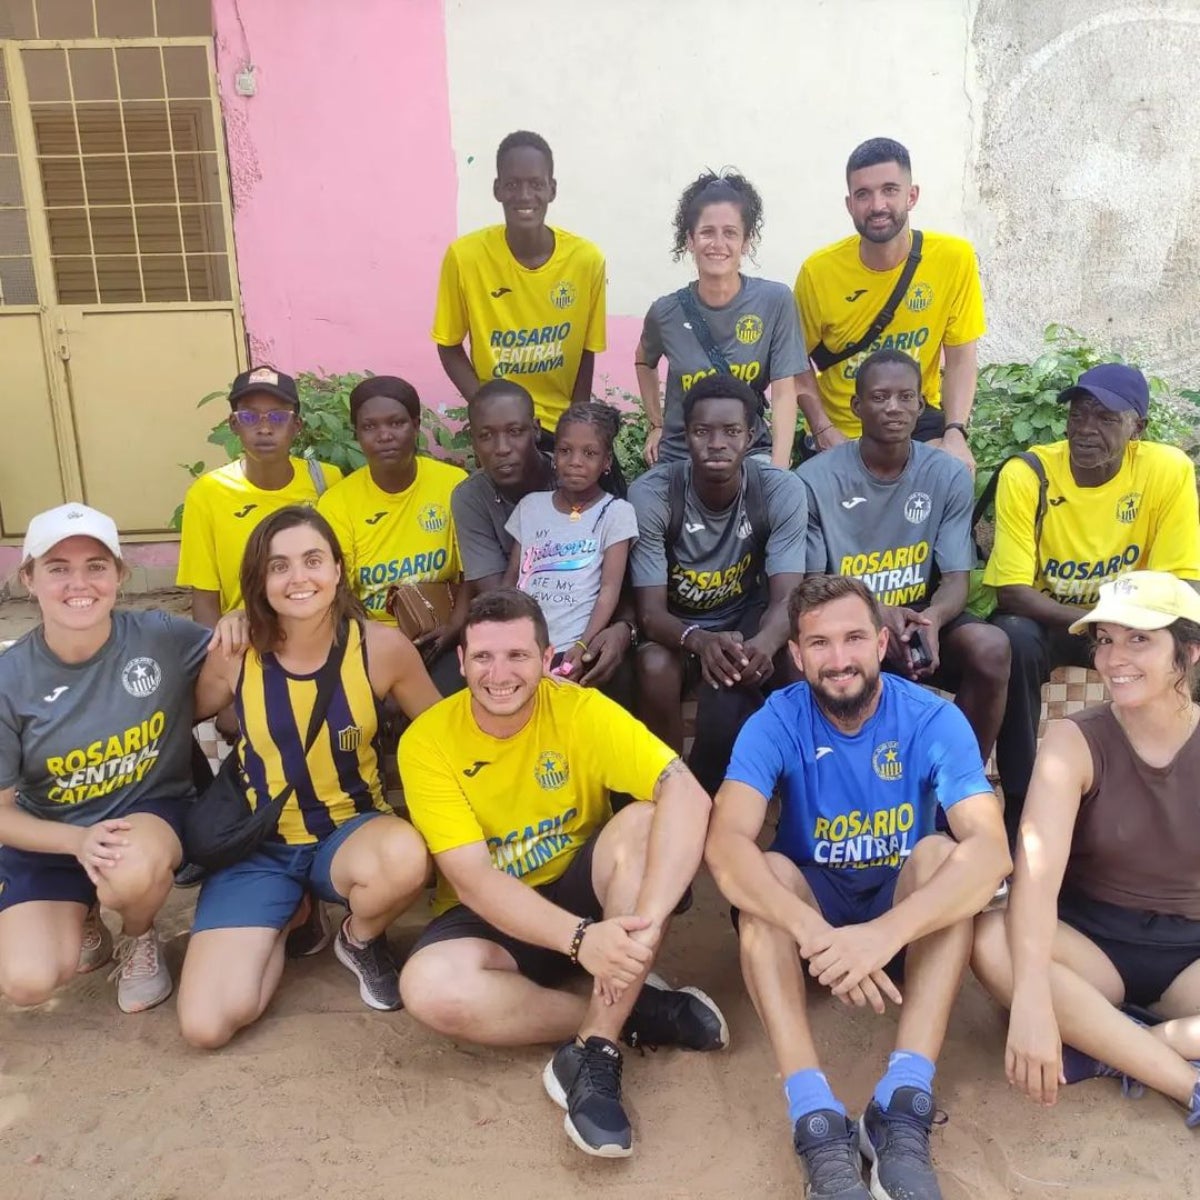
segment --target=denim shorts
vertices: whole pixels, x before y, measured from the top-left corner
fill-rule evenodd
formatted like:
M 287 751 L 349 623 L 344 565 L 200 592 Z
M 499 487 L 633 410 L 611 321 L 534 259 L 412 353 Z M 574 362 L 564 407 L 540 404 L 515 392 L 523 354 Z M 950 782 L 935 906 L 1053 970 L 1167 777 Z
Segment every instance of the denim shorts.
M 78 903 L 89 907 L 97 901 L 96 889 L 82 866 L 73 855 L 28 851 L 0 845 L 0 912 L 21 903 L 41 901 Z M 161 799 L 147 798 L 133 804 L 127 811 L 109 819 L 124 819 L 129 816 L 143 813 L 155 816 L 167 823 L 182 843 L 182 828 L 184 816 L 192 800 L 188 798 Z
M 349 836 L 367 822 L 387 814 L 373 811 L 356 815 L 323 839 L 311 844 L 293 845 L 277 842 L 265 842 L 247 858 L 208 877 L 202 885 L 193 922 L 193 934 L 213 929 L 246 927 L 281 929 L 291 920 L 306 890 L 312 891 L 321 900 L 346 906 L 348 900 L 334 889 L 330 870 L 335 854 Z

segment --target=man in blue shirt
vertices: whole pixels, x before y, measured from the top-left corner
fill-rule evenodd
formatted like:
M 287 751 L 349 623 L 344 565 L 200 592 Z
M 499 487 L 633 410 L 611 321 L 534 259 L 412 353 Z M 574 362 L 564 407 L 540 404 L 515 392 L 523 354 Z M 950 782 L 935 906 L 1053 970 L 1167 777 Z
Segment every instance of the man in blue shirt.
M 941 1199 L 927 1144 L 934 1114 L 932 1082 L 951 1007 L 971 951 L 972 923 L 1011 868 L 1000 805 L 986 779 L 975 737 L 960 711 L 920 686 L 880 670 L 890 637 L 870 589 L 852 577 L 810 575 L 794 589 L 789 600 L 790 652 L 805 681 L 779 690 L 743 726 L 718 795 L 706 853 L 713 876 L 736 910 L 744 978 L 783 1074 L 796 1151 L 806 1162 L 811 1197 L 861 1200 L 880 1197 Z M 822 1073 L 806 1015 L 804 970 L 844 1002 L 884 1011 L 885 996 L 899 1005 L 902 996 L 888 974 L 902 953 L 905 990 L 895 1050 L 858 1127 L 851 1123 Z M 778 830 L 768 852 L 757 846 L 770 796 L 781 800 Z M 945 812 L 953 838 L 935 832 L 937 807 Z M 861 1177 L 860 1149 L 872 1164 L 870 1193 Z

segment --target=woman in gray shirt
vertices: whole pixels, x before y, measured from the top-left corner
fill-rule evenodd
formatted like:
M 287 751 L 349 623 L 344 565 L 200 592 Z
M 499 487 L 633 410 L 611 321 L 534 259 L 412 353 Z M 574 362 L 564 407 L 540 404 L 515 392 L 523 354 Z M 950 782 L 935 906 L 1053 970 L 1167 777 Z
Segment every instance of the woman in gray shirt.
M 184 810 L 195 794 L 191 766 L 194 686 L 218 633 L 160 611 L 120 611 L 114 607 L 125 574 L 116 526 L 110 517 L 81 504 L 68 504 L 33 517 L 26 535 L 20 577 L 40 607 L 42 622 L 0 655 L 0 993 L 19 1006 L 41 1003 L 78 972 L 102 967 L 112 952 L 112 941 L 98 914 L 98 903 L 120 916 L 124 930 L 117 1000 L 123 1012 L 139 1012 L 160 1003 L 172 992 L 171 978 L 159 948 L 153 920 L 169 894 L 182 854 L 180 835 Z
M 698 277 L 686 287 L 658 298 L 649 308 L 635 359 L 639 388 L 650 430 L 643 454 L 648 465 L 687 458 L 681 398 L 696 380 L 719 371 L 747 382 L 760 397 L 759 421 L 750 450 L 784 469 L 789 467 L 797 419 L 796 375 L 809 369 L 793 294 L 787 285 L 741 274 L 743 257 L 754 252 L 761 234 L 763 215 L 761 197 L 750 182 L 738 174 L 704 172 L 683 191 L 675 217 L 674 260 L 692 254 Z M 667 359 L 665 403 L 660 400 L 659 361 Z M 770 384 L 771 418 L 767 423 L 765 393 Z

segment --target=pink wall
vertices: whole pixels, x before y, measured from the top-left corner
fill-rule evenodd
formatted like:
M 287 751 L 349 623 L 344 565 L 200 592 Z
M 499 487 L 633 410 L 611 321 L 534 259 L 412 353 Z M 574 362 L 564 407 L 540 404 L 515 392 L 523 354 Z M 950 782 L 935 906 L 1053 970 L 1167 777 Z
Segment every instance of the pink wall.
M 213 0 L 218 71 L 229 153 L 238 267 L 252 357 L 287 370 L 372 371 L 403 374 L 432 405 L 457 399 L 439 366 L 429 332 L 441 255 L 456 233 L 456 179 L 450 132 L 442 0 Z M 234 80 L 247 61 L 255 64 L 257 94 L 245 98 L 235 93 Z

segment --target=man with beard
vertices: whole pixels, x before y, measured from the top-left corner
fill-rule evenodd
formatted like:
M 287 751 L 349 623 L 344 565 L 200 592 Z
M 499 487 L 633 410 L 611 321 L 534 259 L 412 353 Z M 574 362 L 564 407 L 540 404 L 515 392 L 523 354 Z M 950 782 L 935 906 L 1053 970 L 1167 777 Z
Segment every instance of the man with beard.
M 879 670 L 890 638 L 870 589 L 850 576 L 809 575 L 789 598 L 790 652 L 805 681 L 775 692 L 742 729 L 716 803 L 705 854 L 713 875 L 734 908 L 746 987 L 770 1039 L 784 1084 L 795 1149 L 807 1164 L 810 1196 L 845 1200 L 941 1198 L 928 1149 L 934 1114 L 932 1083 L 952 1004 L 972 947 L 972 922 L 1011 867 L 999 803 L 988 784 L 974 737 L 961 711 L 916 684 Z M 822 1072 L 806 1014 L 805 971 L 842 1001 L 884 1012 L 885 997 L 900 1005 L 900 956 L 905 990 L 894 1051 L 858 1125 L 850 1122 Z M 757 845 L 772 794 L 780 797 L 779 824 L 769 851 Z M 934 832 L 937 807 L 945 813 L 953 838 Z M 870 1192 L 861 1179 L 860 1149 L 872 1164 Z
M 902 350 L 920 362 L 926 406 L 913 437 L 940 446 L 973 470 L 975 465 L 966 438 L 977 378 L 977 340 L 987 331 L 975 250 L 962 238 L 928 231 L 914 235 L 908 218 L 919 197 L 906 147 L 888 138 L 873 138 L 856 147 L 848 161 L 846 206 L 858 233 L 815 252 L 803 263 L 794 286 L 807 348 L 814 370 L 798 376 L 798 402 L 808 422 L 811 450 L 825 450 L 860 434 L 861 426 L 851 408 L 856 370 L 867 354 L 882 349 Z M 918 260 L 903 294 L 897 296 L 892 318 L 876 329 L 880 317 L 904 275 L 907 262 L 914 250 Z

